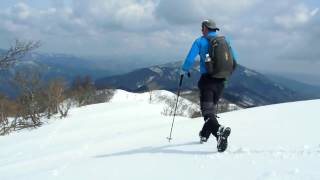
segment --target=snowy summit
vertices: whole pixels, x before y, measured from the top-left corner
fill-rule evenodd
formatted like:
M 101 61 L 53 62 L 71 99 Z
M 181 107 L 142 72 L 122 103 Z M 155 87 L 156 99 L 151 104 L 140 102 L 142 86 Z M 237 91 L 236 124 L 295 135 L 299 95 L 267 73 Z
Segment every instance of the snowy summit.
M 173 131 L 173 139 L 170 144 L 165 137 L 169 135 L 172 117 L 163 115 L 164 103 L 160 101 L 149 102 L 149 93 L 135 94 L 122 91 L 117 91 L 111 102 L 71 109 L 68 117 L 64 119 L 51 121 L 38 129 L 21 131 L 0 137 L 0 180 L 128 180 L 180 180 L 210 179 L 227 180 L 266 180 L 277 179 L 294 180 L 301 179 L 320 180 L 320 135 L 318 129 L 320 124 L 318 115 L 320 100 L 305 101 L 267 106 L 220 114 L 219 122 L 232 128 L 227 151 L 218 154 L 216 147 L 216 142 L 212 136 L 206 144 L 200 144 L 198 134 L 203 122 L 202 118 L 191 119 L 187 117 L 177 116 Z M 162 91 L 161 93 L 168 94 L 172 93 Z

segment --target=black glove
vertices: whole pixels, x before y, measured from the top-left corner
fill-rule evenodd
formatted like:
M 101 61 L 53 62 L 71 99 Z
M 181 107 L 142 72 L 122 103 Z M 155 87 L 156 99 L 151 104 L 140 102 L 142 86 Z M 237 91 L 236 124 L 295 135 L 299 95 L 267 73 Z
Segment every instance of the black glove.
M 181 70 L 180 72 L 180 76 L 183 75 L 181 76 L 187 75 L 189 79 L 191 77 L 191 73 L 189 72 L 188 72 Z

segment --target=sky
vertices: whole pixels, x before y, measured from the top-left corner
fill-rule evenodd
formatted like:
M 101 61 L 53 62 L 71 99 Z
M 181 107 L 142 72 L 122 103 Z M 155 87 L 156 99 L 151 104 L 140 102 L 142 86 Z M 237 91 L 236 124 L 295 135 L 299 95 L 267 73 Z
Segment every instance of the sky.
M 42 45 L 39 51 L 44 52 L 73 54 L 79 56 L 92 56 L 126 58 L 149 58 L 156 61 L 183 61 L 195 39 L 201 36 L 201 22 L 205 19 L 213 19 L 221 29 L 220 34 L 225 35 L 231 40 L 232 46 L 238 54 L 238 62 L 248 67 L 264 72 L 291 73 L 320 76 L 320 41 L 320 14 L 319 10 L 320 4 L 319 0 L 270 0 L 266 1 L 258 0 L 231 0 L 225 1 L 209 0 L 94 0 L 1 0 L 0 9 L 0 48 L 8 48 L 16 39 L 29 40 L 40 40 Z

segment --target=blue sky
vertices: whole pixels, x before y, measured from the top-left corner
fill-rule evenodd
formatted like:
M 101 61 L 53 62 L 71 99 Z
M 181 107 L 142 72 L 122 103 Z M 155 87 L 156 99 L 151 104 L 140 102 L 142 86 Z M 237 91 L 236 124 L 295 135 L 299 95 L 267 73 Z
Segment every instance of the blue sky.
M 0 48 L 7 48 L 16 38 L 28 40 L 40 40 L 43 44 L 39 51 L 44 52 L 51 52 L 72 54 L 80 56 L 103 56 L 120 58 L 137 57 L 149 58 L 158 61 L 183 61 L 193 41 L 201 35 L 200 26 L 202 19 L 212 18 L 216 21 L 221 30 L 221 34 L 227 35 L 231 40 L 234 48 L 237 52 L 241 64 L 264 72 L 300 73 L 309 75 L 320 76 L 320 38 L 320 14 L 319 10 L 320 4 L 318 0 L 271 0 L 267 1 L 259 0 L 231 0 L 225 1 L 203 0 L 94 0 L 1 0 L 0 9 Z

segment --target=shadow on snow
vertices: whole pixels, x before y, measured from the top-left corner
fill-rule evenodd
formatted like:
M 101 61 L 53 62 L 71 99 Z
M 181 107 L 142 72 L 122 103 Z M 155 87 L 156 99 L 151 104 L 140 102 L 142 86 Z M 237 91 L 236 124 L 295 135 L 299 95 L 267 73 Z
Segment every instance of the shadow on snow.
M 147 153 L 152 154 L 171 154 L 190 155 L 207 155 L 217 153 L 216 151 L 206 151 L 208 152 L 203 151 L 199 151 L 174 149 L 169 149 L 172 148 L 183 146 L 196 145 L 200 145 L 199 142 L 190 142 L 188 143 L 178 144 L 172 145 L 168 145 L 156 147 L 148 146 L 131 150 L 114 153 L 107 154 L 94 156 L 96 158 L 106 158 L 120 156 L 130 155 L 139 154 L 143 154 Z

